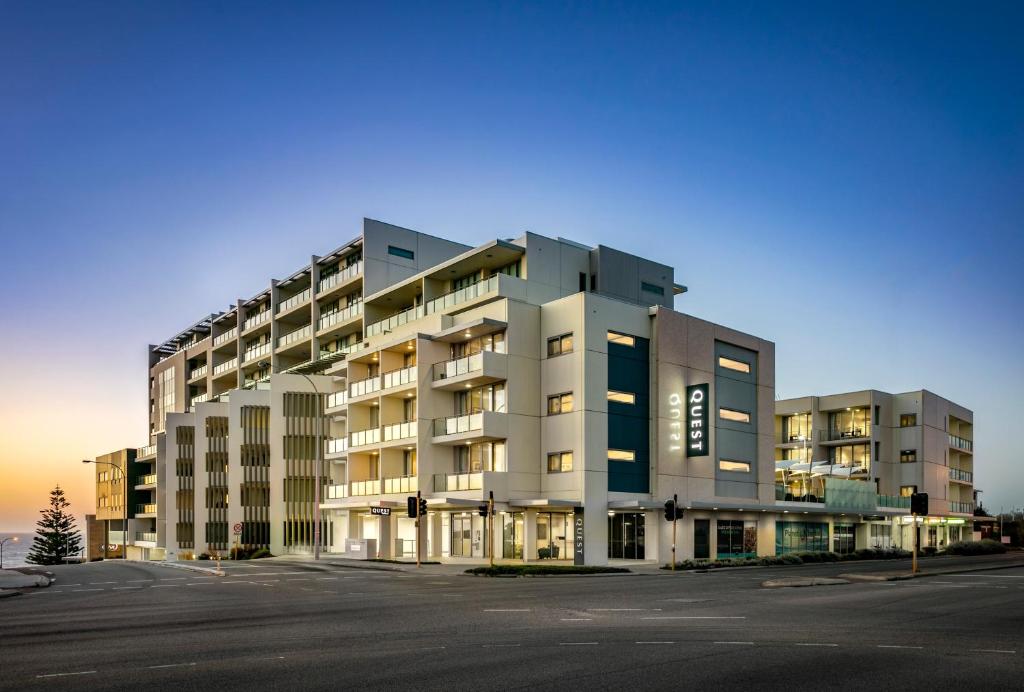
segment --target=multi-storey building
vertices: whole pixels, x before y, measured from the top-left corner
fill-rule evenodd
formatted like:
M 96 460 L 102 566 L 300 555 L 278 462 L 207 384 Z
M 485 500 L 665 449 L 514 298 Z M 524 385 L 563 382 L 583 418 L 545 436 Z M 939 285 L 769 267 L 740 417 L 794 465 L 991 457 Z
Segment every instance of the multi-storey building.
M 96 512 L 93 521 L 103 526 L 103 534 L 98 555 L 90 557 L 119 558 L 125 557 L 125 548 L 132 543 L 131 538 L 132 521 L 136 518 L 135 505 L 139 496 L 136 486 L 140 480 L 140 470 L 136 463 L 136 449 L 123 449 L 96 457 L 94 461 Z
M 910 549 L 913 545 L 913 518 L 904 513 L 914 492 L 929 494 L 929 516 L 920 519 L 922 546 L 941 547 L 950 542 L 971 538 L 971 518 L 975 509 L 973 479 L 973 412 L 926 390 L 894 394 L 869 389 L 858 392 L 798 398 L 775 402 L 776 478 L 780 504 L 814 516 L 809 521 L 819 533 L 831 532 L 834 543 L 852 539 L 856 527 L 850 518 L 858 513 L 851 510 L 851 480 L 862 484 L 863 497 L 878 496 L 884 506 L 904 509 L 900 515 L 884 519 L 880 516 L 862 526 L 870 545 L 893 545 Z M 872 514 L 863 504 L 857 509 L 860 514 Z

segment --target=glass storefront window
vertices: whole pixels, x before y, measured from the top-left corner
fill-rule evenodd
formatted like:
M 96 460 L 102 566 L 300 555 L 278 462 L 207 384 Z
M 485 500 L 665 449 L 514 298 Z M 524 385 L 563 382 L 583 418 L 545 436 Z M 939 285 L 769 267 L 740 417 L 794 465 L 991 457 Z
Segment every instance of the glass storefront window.
M 833 552 L 840 554 L 850 554 L 854 552 L 855 548 L 855 529 L 853 524 L 833 524 Z
M 828 524 L 816 522 L 792 522 L 776 521 L 776 554 L 780 555 L 788 553 L 811 552 L 828 552 Z
M 894 546 L 892 538 L 892 526 L 888 524 L 870 524 L 871 547 L 877 549 L 888 549 Z
M 569 559 L 572 555 L 572 515 L 565 513 L 542 512 L 537 514 L 537 559 Z
M 734 558 L 757 557 L 757 521 L 729 520 L 717 520 L 717 549 L 716 554 L 719 559 L 726 558 Z
M 710 519 L 694 519 L 694 559 L 710 559 Z
M 502 557 L 506 559 L 523 559 L 524 512 L 506 513 L 501 513 L 502 531 Z
M 630 559 L 641 560 L 645 559 L 645 515 L 641 513 L 615 513 L 608 516 L 609 541 L 608 546 L 608 557 L 612 559 Z
M 487 534 L 487 519 L 475 513 L 464 512 L 451 514 L 451 534 L 450 553 L 452 557 L 489 557 L 489 542 Z

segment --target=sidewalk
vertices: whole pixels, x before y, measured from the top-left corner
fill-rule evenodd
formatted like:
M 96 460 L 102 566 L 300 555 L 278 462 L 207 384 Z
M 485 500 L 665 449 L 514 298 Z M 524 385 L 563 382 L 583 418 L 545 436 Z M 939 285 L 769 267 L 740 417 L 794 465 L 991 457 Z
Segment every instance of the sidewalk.
M 36 587 L 48 587 L 53 581 L 52 574 L 25 572 L 15 569 L 4 569 L 0 571 L 0 590 L 7 590 Z

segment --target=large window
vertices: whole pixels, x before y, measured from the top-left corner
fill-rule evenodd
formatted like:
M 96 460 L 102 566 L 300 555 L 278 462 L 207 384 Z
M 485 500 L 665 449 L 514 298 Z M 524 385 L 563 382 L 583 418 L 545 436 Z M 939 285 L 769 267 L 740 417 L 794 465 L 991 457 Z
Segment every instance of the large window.
M 855 529 L 853 524 L 837 524 L 833 524 L 833 547 L 832 551 L 838 554 L 849 554 L 854 552 L 855 548 Z
M 750 413 L 748 412 L 738 410 L 724 407 L 720 407 L 719 414 L 720 419 L 736 422 L 746 423 L 750 423 Z
M 607 397 L 608 401 L 613 402 L 631 405 L 634 405 L 636 396 L 634 393 L 614 390 L 608 390 Z
M 567 513 L 541 512 L 537 514 L 536 535 L 537 555 L 538 559 L 570 559 L 572 555 L 573 536 L 572 525 L 572 514 Z
M 520 512 L 509 513 L 503 512 L 500 514 L 502 531 L 502 558 L 507 559 L 523 559 L 524 513 Z
M 612 559 L 628 559 L 641 560 L 645 559 L 645 515 L 641 513 L 615 513 L 608 516 L 608 557 Z
M 870 465 L 870 445 L 866 444 L 860 444 L 856 445 L 846 445 L 829 448 L 829 463 L 847 466 L 855 466 L 864 469 L 868 469 Z
M 494 333 L 470 339 L 463 342 L 455 343 L 451 345 L 451 356 L 452 360 L 476 354 L 482 351 L 492 351 L 498 353 L 506 353 L 505 335 L 504 331 Z
M 877 549 L 886 549 L 894 547 L 892 537 L 892 526 L 889 524 L 874 524 L 873 522 L 870 526 L 871 547 Z
M 783 442 L 810 441 L 811 433 L 811 417 L 810 413 L 805 413 L 783 417 Z
M 869 437 L 871 425 L 870 410 L 866 407 L 850 408 L 840 411 L 830 412 L 829 418 L 830 439 L 839 439 Z
M 664 295 L 665 291 L 664 287 L 646 282 L 641 281 L 641 290 L 652 293 L 658 295 Z
M 505 412 L 505 386 L 503 382 L 491 385 L 487 385 L 468 390 L 459 391 L 455 393 L 455 415 L 464 415 L 486 411 Z
M 547 457 L 547 467 L 548 473 L 562 473 L 572 471 L 573 463 L 573 455 L 572 451 L 565 451 L 561 452 L 549 453 Z
M 728 369 L 743 373 L 750 373 L 751 367 L 749 363 L 724 356 L 719 356 L 718 361 L 719 366 Z
M 635 461 L 635 450 L 608 449 L 608 460 L 617 461 L 622 461 L 631 462 Z
M 719 460 L 719 469 L 723 471 L 749 473 L 751 469 L 750 463 L 737 461 L 725 460 Z
M 454 447 L 454 469 L 456 473 L 502 472 L 507 471 L 505 442 L 484 442 L 468 445 L 461 445 Z
M 388 245 L 388 254 L 394 256 L 410 260 L 413 260 L 415 256 L 414 252 L 410 250 L 396 246 Z
M 815 522 L 794 522 L 776 521 L 776 554 L 780 555 L 788 553 L 811 552 L 828 552 L 828 524 Z
M 571 412 L 573 409 L 573 394 L 570 392 L 549 396 L 547 402 L 548 404 L 547 409 L 548 415 L 554 415 Z
M 900 414 L 900 427 L 912 427 L 917 425 L 916 414 Z
M 607 335 L 608 342 L 630 347 L 635 347 L 635 337 L 630 335 L 610 330 L 608 330 Z
M 909 497 L 917 492 L 917 485 L 908 485 L 906 486 L 900 486 L 900 497 Z
M 917 449 L 912 449 L 910 450 L 900 450 L 900 463 L 911 463 L 917 461 Z
M 572 352 L 573 348 L 573 333 L 569 333 L 547 339 L 547 353 L 548 357 L 556 356 L 567 353 Z
M 717 550 L 716 554 L 719 559 L 731 558 L 757 557 L 757 521 L 729 520 L 717 520 Z

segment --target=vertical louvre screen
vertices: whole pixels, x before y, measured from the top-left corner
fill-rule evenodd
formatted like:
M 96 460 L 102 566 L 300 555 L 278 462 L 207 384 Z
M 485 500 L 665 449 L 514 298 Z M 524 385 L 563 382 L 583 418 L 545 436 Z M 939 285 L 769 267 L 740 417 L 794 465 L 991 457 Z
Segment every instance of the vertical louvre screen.
M 194 447 L 195 433 L 194 426 L 182 426 L 176 428 L 175 441 L 177 452 L 175 464 L 177 483 L 175 498 L 175 504 L 177 519 L 175 527 L 176 541 L 180 548 L 194 549 L 194 457 L 195 451 Z
M 285 515 L 283 528 L 285 549 L 294 552 L 306 552 L 313 548 L 314 521 L 320 521 L 320 544 L 321 550 L 332 542 L 331 534 L 332 523 L 324 520 L 322 512 L 315 507 L 314 490 L 317 425 L 316 427 L 317 395 L 312 393 L 286 392 L 283 397 L 285 421 L 284 453 L 285 459 L 285 476 L 283 480 L 283 492 Z M 321 497 L 324 497 L 326 485 L 330 483 L 328 466 L 321 460 L 320 478 L 321 482 Z M 327 424 L 324 420 L 322 430 L 326 430 Z
M 270 495 L 269 472 L 270 459 L 269 438 L 269 406 L 242 406 L 241 411 L 241 423 L 243 434 L 241 450 L 242 482 L 239 489 L 239 495 L 243 518 L 243 529 L 240 541 L 247 549 L 270 548 L 270 524 L 269 517 Z

